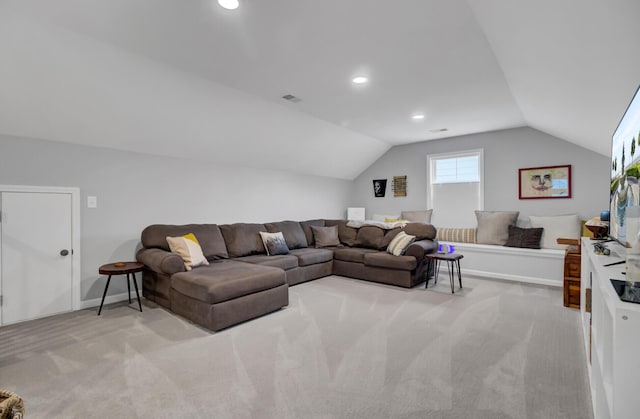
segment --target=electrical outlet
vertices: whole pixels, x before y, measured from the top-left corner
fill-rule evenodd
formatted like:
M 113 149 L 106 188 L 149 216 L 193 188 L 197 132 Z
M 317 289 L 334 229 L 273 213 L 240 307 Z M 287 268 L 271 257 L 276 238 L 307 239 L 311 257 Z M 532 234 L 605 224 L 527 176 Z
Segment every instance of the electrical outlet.
M 87 199 L 87 207 L 90 208 L 97 208 L 97 197 L 95 196 L 88 196 Z

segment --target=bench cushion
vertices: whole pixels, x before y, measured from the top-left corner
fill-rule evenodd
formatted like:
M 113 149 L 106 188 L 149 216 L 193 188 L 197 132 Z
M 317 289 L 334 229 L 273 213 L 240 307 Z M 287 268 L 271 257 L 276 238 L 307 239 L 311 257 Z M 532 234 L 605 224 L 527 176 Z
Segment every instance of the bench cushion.
M 280 286 L 286 284 L 285 272 L 281 269 L 273 267 L 234 261 L 225 260 L 213 262 L 209 265 L 195 268 L 191 271 L 174 274 L 171 279 L 171 287 L 182 294 L 191 298 L 211 304 L 222 302 Z
M 378 252 L 374 253 L 368 253 L 364 255 L 364 264 L 367 266 L 372 266 L 385 268 L 411 271 L 416 268 L 417 265 L 416 258 L 412 256 L 395 256 L 385 252 Z

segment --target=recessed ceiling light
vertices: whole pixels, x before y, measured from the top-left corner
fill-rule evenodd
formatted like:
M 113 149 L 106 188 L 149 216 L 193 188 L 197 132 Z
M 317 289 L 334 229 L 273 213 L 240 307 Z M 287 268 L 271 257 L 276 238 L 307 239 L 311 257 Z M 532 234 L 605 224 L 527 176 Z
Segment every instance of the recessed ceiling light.
M 364 76 L 357 76 L 352 79 L 352 81 L 353 83 L 358 84 L 363 84 L 368 82 L 368 78 Z
M 237 0 L 218 0 L 218 4 L 222 7 L 226 9 L 233 10 L 238 8 L 239 6 L 239 1 Z
M 425 118 L 425 115 L 423 114 L 415 114 L 410 117 L 414 120 L 421 120 Z

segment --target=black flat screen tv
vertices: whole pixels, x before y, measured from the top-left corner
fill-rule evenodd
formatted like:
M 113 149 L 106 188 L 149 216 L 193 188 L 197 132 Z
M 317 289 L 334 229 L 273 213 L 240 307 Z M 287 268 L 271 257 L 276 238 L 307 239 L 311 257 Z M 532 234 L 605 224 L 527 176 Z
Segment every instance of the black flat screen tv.
M 610 222 L 609 233 L 610 237 L 627 246 L 634 241 L 636 237 L 628 237 L 627 218 L 630 207 L 640 206 L 640 86 L 639 86 L 613 134 L 612 140 L 611 163 L 610 204 Z M 635 208 L 632 212 L 638 212 Z

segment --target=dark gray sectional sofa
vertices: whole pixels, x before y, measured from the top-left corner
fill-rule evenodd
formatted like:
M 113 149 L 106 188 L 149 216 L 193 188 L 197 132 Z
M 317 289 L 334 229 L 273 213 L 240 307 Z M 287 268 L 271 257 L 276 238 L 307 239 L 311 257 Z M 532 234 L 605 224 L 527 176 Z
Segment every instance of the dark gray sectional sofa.
M 334 274 L 404 287 L 412 287 L 426 280 L 428 265 L 424 255 L 437 251 L 436 230 L 431 224 L 411 223 L 402 228 L 387 230 L 375 226 L 349 227 L 346 220 L 325 220 L 319 219 L 300 222 L 286 221 L 262 224 L 228 224 L 152 225 L 144 229 L 141 236 L 142 247 L 137 254 L 137 259 L 145 265 L 143 273 L 143 293 L 146 298 L 204 327 L 216 331 L 279 309 L 288 305 L 288 286 Z M 209 264 L 187 271 L 181 257 L 170 252 L 166 236 L 183 236 L 189 232 L 195 235 Z M 282 232 L 290 250 L 289 254 L 268 256 L 260 236 L 260 232 Z M 316 249 L 312 227 L 337 226 L 341 245 Z M 403 256 L 395 256 L 386 252 L 386 247 L 400 230 L 416 237 L 416 241 L 409 246 Z

